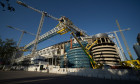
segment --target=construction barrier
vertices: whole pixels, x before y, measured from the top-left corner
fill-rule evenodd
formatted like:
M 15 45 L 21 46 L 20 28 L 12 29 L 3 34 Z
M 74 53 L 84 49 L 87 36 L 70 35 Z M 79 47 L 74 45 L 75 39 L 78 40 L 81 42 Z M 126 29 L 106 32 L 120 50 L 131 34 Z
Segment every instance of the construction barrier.
M 62 68 L 56 69 L 58 68 L 54 69 L 56 68 L 52 69 L 52 70 L 48 72 L 50 73 L 61 74 L 72 75 L 76 76 L 91 77 L 99 78 L 108 79 L 123 80 L 140 80 L 140 76 L 138 75 L 136 71 L 132 70 L 124 69 L 93 69 L 95 70 L 88 68 L 90 69 L 82 68 Z

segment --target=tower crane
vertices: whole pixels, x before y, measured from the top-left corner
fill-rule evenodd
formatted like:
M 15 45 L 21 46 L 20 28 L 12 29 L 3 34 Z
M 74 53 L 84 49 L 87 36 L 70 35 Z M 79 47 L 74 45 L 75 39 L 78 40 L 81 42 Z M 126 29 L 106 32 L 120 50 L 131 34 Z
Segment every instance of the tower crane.
M 19 46 L 23 37 L 23 36 L 25 33 L 28 34 L 35 36 L 36 35 L 30 32 L 27 32 L 27 31 L 16 28 L 8 25 L 7 27 L 13 29 L 17 30 L 18 31 L 22 32 L 18 42 L 17 45 L 18 50 L 19 48 Z M 14 60 L 17 53 L 17 52 L 16 50 L 13 54 L 12 59 L 11 58 L 12 61 L 12 65 L 14 62 Z M 22 51 L 26 51 L 24 50 L 22 49 Z
M 66 30 L 67 28 L 63 25 L 66 24 L 64 25 L 69 25 L 69 26 L 71 29 L 72 30 L 75 32 L 82 32 L 83 35 L 87 35 L 85 32 L 74 25 L 72 23 L 69 19 L 64 16 L 63 16 L 59 19 L 55 17 L 54 17 L 46 12 L 42 11 L 39 10 L 27 5 L 27 4 L 24 3 L 20 1 L 17 1 L 17 3 L 23 6 L 33 10 L 37 12 L 42 14 L 42 15 L 38 29 L 35 40 L 30 43 L 24 47 L 24 49 L 29 48 L 33 46 L 32 52 L 32 56 L 31 56 L 32 58 L 35 54 L 37 47 L 38 43 L 39 43 L 53 36 L 62 33 L 60 34 L 64 34 L 68 32 Z M 44 20 L 45 16 L 48 17 L 49 17 L 55 20 L 59 21 L 59 23 L 55 28 L 50 31 L 46 33 L 41 36 L 40 35 Z
M 36 55 L 36 51 L 38 43 L 39 43 L 52 37 L 58 34 L 62 35 L 70 31 L 72 32 L 71 34 L 73 35 L 75 39 L 76 39 L 76 35 L 75 37 L 74 34 L 78 32 L 79 33 L 83 36 L 88 36 L 85 32 L 74 25 L 73 24 L 69 19 L 64 16 L 63 16 L 60 18 L 58 18 L 54 17 L 46 12 L 42 11 L 39 10 L 27 5 L 24 3 L 20 1 L 17 1 L 17 3 L 23 6 L 33 10 L 41 14 L 42 14 L 42 15 L 38 29 L 35 40 L 34 40 L 28 44 L 24 46 L 24 49 L 27 49 L 32 47 L 33 46 L 32 52 L 30 56 L 28 57 L 34 57 Z M 59 22 L 59 23 L 56 27 L 51 30 L 40 36 L 41 30 L 43 25 L 44 19 L 45 17 L 49 17 Z M 132 63 L 135 69 L 136 68 L 140 68 L 140 62 L 136 60 L 131 60 L 133 61 L 126 61 L 130 63 L 125 63 L 129 65 L 126 66 L 131 66 Z M 95 68 L 99 67 L 94 60 L 94 59 L 91 58 L 90 55 L 87 50 L 86 51 L 84 47 L 83 49 L 84 51 L 88 56 L 90 60 L 92 66 L 93 64 L 93 68 Z M 128 54 L 130 54 L 130 58 L 133 59 L 131 53 Z M 82 46 L 78 40 L 76 41 Z M 134 63 L 135 62 L 139 63 L 138 64 L 138 65 Z M 120 30 L 121 30 L 120 27 L 118 26 Z M 119 25 L 118 22 L 116 23 Z
M 121 30 L 118 20 L 116 20 L 116 23 L 119 29 L 121 36 L 126 47 L 126 48 L 131 60 L 133 60 L 133 58 L 129 48 L 126 40 Z
M 140 69 L 140 60 L 134 60 L 131 53 L 125 38 L 122 31 L 121 30 L 118 20 L 116 20 L 116 23 L 119 29 L 119 31 L 120 33 L 126 48 L 128 53 L 131 60 L 123 61 L 121 63 L 122 67 L 123 66 L 131 67 L 136 69 Z
M 27 32 L 27 31 L 16 28 L 8 25 L 7 27 L 13 29 L 14 29 L 18 31 L 22 32 L 18 42 L 17 45 L 18 48 L 20 44 L 24 34 L 27 33 L 25 34 L 29 34 L 34 36 L 36 35 L 30 32 Z
M 32 50 L 32 56 L 34 56 L 37 48 L 37 43 L 38 45 L 39 38 L 43 24 L 45 16 L 47 16 L 53 19 L 58 20 L 58 18 L 56 18 L 48 14 L 46 13 L 48 12 L 41 11 L 32 7 L 27 5 L 24 3 L 20 1 L 17 1 L 17 3 L 23 6 L 31 9 L 37 12 L 42 14 L 40 22 L 36 36 L 33 44 L 34 44 L 34 46 Z
M 121 51 L 123 55 L 124 61 L 127 61 L 127 58 L 125 54 L 121 44 L 117 34 L 117 32 L 122 31 L 127 31 L 131 29 L 130 28 L 126 29 L 117 31 L 107 32 L 107 34 L 113 34 L 113 32 L 117 40 L 120 47 Z
M 73 24 L 69 19 L 64 16 L 63 16 L 60 18 L 59 19 L 54 17 L 50 15 L 46 12 L 44 12 L 29 6 L 24 3 L 20 2 L 22 1 L 17 1 L 17 3 L 23 6 L 31 9 L 42 14 L 42 15 L 38 29 L 35 40 L 30 43 L 23 48 L 26 48 L 24 49 L 29 48 L 33 45 L 34 45 L 32 52 L 32 55 L 28 56 L 30 57 L 34 57 L 36 51 L 37 45 L 38 43 L 43 41 L 49 38 L 58 34 L 62 35 L 70 31 L 73 33 L 71 33 L 76 40 L 77 38 L 77 41 L 81 46 L 84 51 L 87 55 L 90 60 L 91 64 L 94 69 L 99 67 L 91 57 L 87 50 L 85 50 L 85 49 L 75 35 L 75 33 L 77 33 L 81 35 L 82 36 L 88 36 L 85 32 L 74 25 Z M 49 31 L 41 36 L 40 35 L 41 29 L 43 25 L 44 19 L 45 16 L 49 17 L 55 20 L 59 21 L 59 24 L 53 29 Z

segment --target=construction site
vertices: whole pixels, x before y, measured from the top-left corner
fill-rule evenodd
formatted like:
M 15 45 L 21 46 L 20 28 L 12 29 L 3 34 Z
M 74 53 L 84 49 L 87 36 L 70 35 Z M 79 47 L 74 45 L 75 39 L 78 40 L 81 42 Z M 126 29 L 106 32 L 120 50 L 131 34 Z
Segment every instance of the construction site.
M 41 11 L 30 6 L 20 1 L 17 1 L 17 5 L 18 4 L 30 10 L 30 9 L 38 13 L 42 14 L 39 26 L 36 34 L 31 33 L 11 26 L 8 26 L 8 27 L 19 31 L 22 32 L 21 36 L 17 45 L 19 50 L 13 54 L 13 58 L 12 60 L 13 64 L 12 69 L 21 69 L 25 71 L 43 72 L 44 73 L 64 74 L 78 76 L 92 77 L 109 79 L 126 80 L 135 80 L 139 81 L 140 79 L 140 34 L 139 36 L 135 38 L 138 39 L 138 43 L 134 44 L 133 47 L 137 55 L 137 59 L 134 59 L 132 55 L 124 35 L 123 36 L 123 32 L 131 30 L 130 29 L 130 28 L 121 30 L 118 20 L 116 20 L 116 22 L 118 29 L 117 31 L 107 32 L 94 34 L 96 35 L 89 36 L 88 33 L 74 25 L 72 21 L 68 18 L 64 16 L 57 18 L 47 13 L 48 12 Z M 71 37 L 68 41 L 64 41 L 39 50 L 37 50 L 37 45 L 42 42 L 56 36 L 57 35 L 64 35 L 64 37 L 66 33 L 70 33 Z M 54 28 L 42 35 L 40 35 L 44 20 L 44 18 L 50 18 L 58 22 L 58 25 Z M 34 40 L 27 44 L 23 47 L 20 47 L 20 43 L 24 34 L 25 33 L 35 36 Z M 130 58 L 127 57 L 122 47 L 122 43 L 120 42 L 119 38 L 122 38 L 126 49 L 128 54 Z M 28 51 L 32 51 L 29 54 L 25 55 L 24 53 Z M 118 37 L 117 33 L 120 33 L 122 37 Z M 27 65 L 28 63 L 28 66 L 24 66 Z

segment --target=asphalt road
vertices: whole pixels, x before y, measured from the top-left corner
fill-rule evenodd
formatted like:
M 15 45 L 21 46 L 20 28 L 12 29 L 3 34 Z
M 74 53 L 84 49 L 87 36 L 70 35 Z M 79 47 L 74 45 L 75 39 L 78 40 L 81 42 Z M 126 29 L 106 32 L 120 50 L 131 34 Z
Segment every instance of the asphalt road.
M 80 84 L 86 84 L 90 83 L 97 84 L 126 84 L 124 83 L 129 84 L 140 84 L 140 81 L 124 80 L 114 80 L 102 79 L 87 77 L 72 76 L 66 75 L 53 74 L 49 74 L 44 72 L 34 72 L 18 71 L 0 71 L 0 84 L 77 84 L 75 83 Z

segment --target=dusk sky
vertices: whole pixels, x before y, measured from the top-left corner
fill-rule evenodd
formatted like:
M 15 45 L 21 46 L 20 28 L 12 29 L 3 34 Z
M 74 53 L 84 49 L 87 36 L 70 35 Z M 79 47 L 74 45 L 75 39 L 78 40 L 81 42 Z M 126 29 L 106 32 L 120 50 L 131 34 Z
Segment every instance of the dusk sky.
M 69 18 L 76 26 L 83 30 L 85 30 L 88 35 L 95 35 L 95 34 L 108 32 L 118 30 L 118 28 L 115 21 L 117 19 L 119 22 L 121 29 L 124 29 L 131 28 L 131 30 L 123 32 L 126 39 L 129 47 L 134 58 L 136 59 L 137 57 L 133 49 L 133 44 L 137 42 L 136 39 L 139 32 L 140 34 L 140 0 L 20 0 L 23 2 L 30 6 L 31 6 L 40 10 L 45 11 L 54 16 L 55 17 L 60 18 L 61 16 L 65 16 Z M 15 40 L 16 41 L 18 41 L 21 34 L 21 32 L 6 27 L 6 25 L 8 25 L 36 34 L 39 24 L 42 15 L 30 9 L 24 7 L 16 3 L 16 0 L 10 0 L 10 4 L 15 8 L 15 12 L 11 12 L 7 10 L 6 11 L 2 11 L 3 9 L 0 5 L 0 37 L 4 40 L 7 38 L 11 38 Z M 68 33 L 64 35 L 58 35 L 50 39 L 43 42 L 38 45 L 37 49 L 41 49 L 63 41 L 66 41 L 70 39 L 70 33 Z M 55 27 L 58 23 L 58 22 L 50 18 L 46 17 L 43 26 L 42 30 L 41 35 L 45 33 Z M 21 42 L 20 46 L 24 46 L 36 38 L 35 37 L 28 34 L 25 34 Z M 127 55 L 126 49 L 122 40 L 120 33 L 117 33 L 122 44 L 124 50 Z M 5 0 L 0 0 L 3 1 Z

